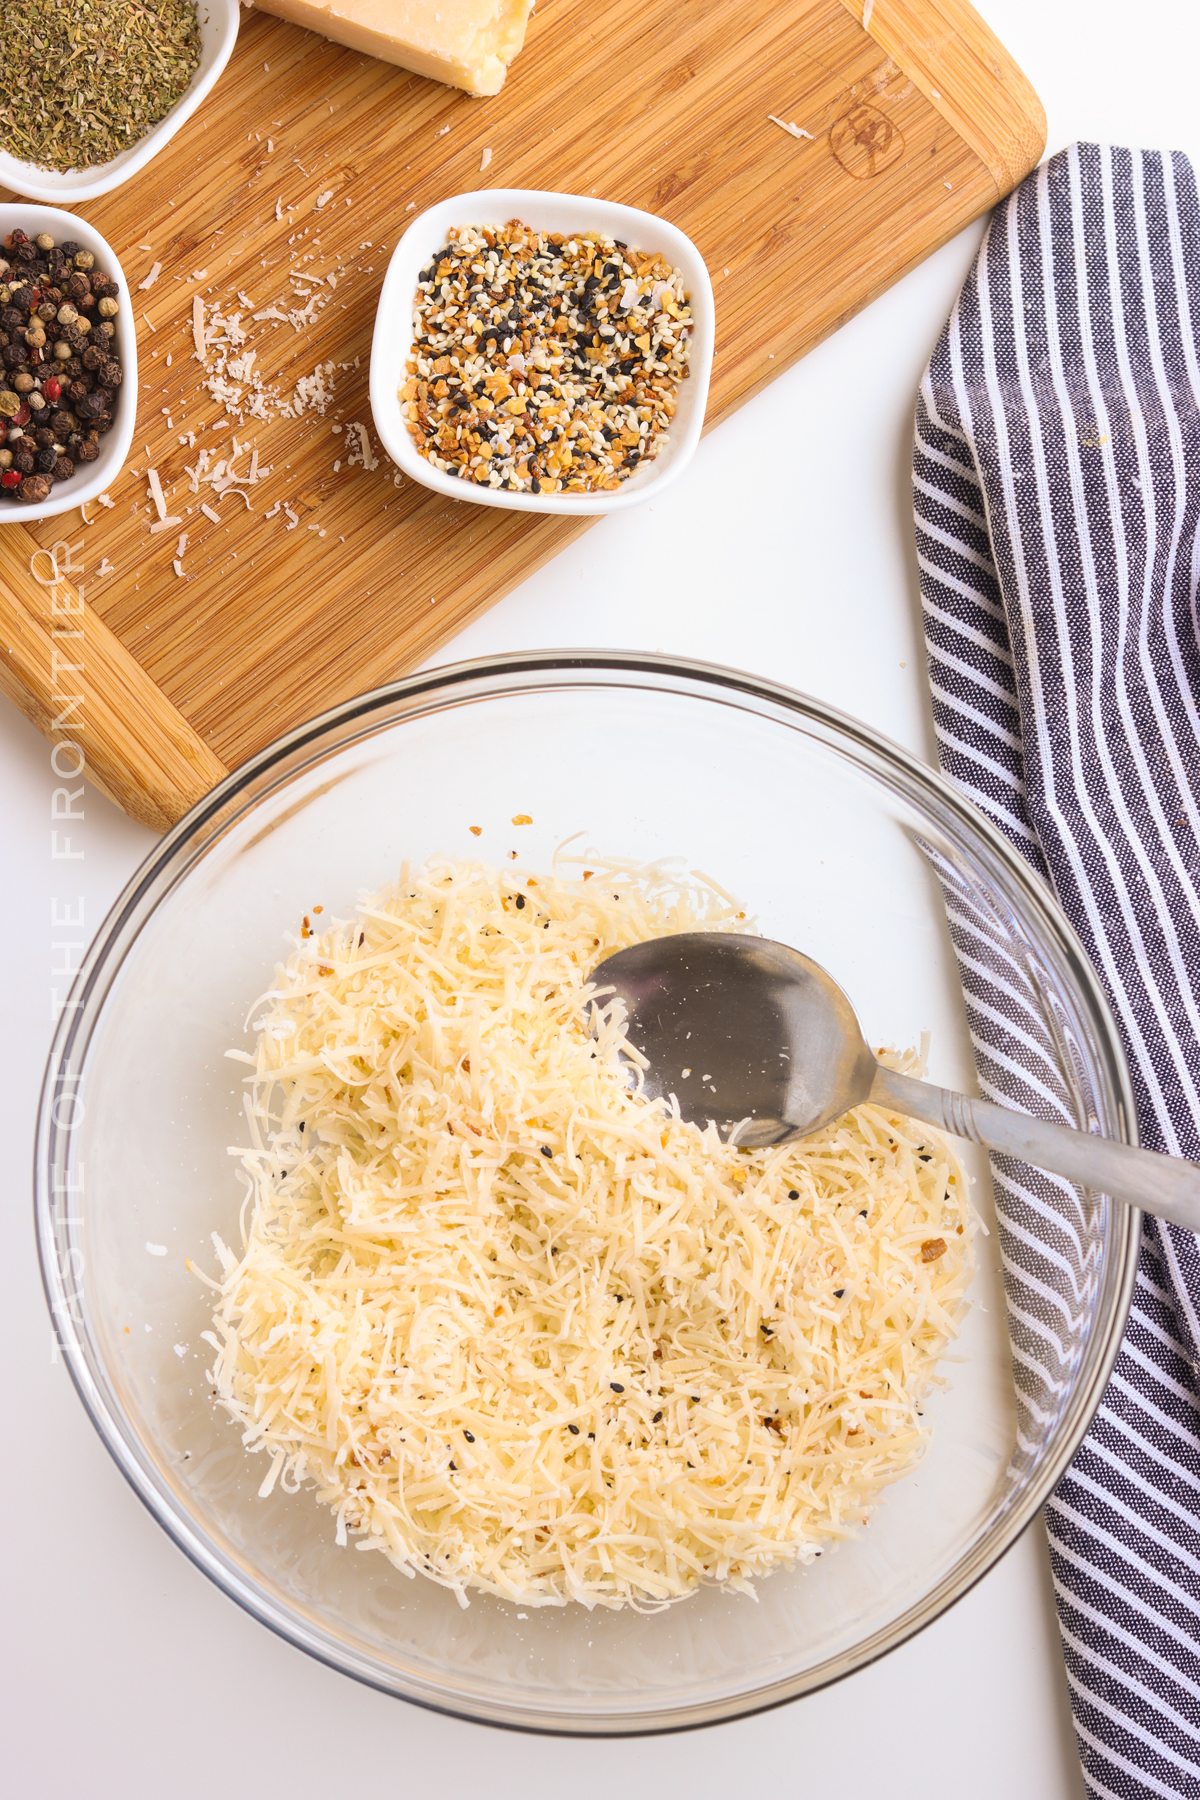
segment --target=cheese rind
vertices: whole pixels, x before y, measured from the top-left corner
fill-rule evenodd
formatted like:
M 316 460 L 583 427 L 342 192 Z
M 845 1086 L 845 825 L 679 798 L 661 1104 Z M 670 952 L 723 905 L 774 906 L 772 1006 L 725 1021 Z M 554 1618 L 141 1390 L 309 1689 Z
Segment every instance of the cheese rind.
M 533 0 L 258 0 L 259 8 L 300 25 L 343 44 L 481 97 L 497 93 L 503 84 L 507 67 L 521 49 Z

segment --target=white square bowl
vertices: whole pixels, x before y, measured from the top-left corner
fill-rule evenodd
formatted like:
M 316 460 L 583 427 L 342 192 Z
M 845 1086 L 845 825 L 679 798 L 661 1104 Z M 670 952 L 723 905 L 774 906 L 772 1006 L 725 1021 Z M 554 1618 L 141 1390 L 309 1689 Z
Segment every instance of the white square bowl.
M 239 0 L 198 0 L 201 47 L 200 62 L 185 92 L 159 124 L 110 161 L 81 170 L 60 172 L 43 168 L 0 151 L 0 184 L 29 199 L 53 203 L 71 204 L 99 196 L 119 186 L 136 174 L 157 154 L 198 107 L 224 70 L 236 40 L 239 21 Z
M 136 337 L 129 284 L 119 259 L 105 238 L 81 217 L 58 208 L 13 202 L 0 206 L 0 239 L 19 228 L 32 238 L 45 231 L 58 243 L 73 239 L 95 256 L 97 265 L 109 273 L 119 288 L 119 309 L 115 319 L 117 348 L 124 376 L 117 397 L 112 429 L 100 438 L 100 454 L 93 463 L 78 465 L 75 476 L 52 485 L 50 496 L 42 503 L 0 501 L 0 525 L 53 516 L 91 501 L 117 477 L 128 455 L 134 433 L 138 388 Z
M 452 196 L 416 216 L 393 251 L 378 303 L 371 354 L 370 397 L 375 427 L 386 450 L 401 472 L 448 498 L 515 510 L 572 516 L 604 515 L 637 505 L 676 479 L 693 455 L 702 432 L 710 378 L 715 332 L 715 305 L 707 268 L 697 248 L 683 232 L 657 215 L 601 199 L 540 190 L 488 189 Z M 615 490 L 592 493 L 540 493 L 492 489 L 448 475 L 421 457 L 402 413 L 399 395 L 414 337 L 414 302 L 419 274 L 453 226 L 500 226 L 515 218 L 541 232 L 596 232 L 619 239 L 642 252 L 657 252 L 682 273 L 693 319 L 689 357 L 690 377 L 679 385 L 676 411 L 661 449 Z

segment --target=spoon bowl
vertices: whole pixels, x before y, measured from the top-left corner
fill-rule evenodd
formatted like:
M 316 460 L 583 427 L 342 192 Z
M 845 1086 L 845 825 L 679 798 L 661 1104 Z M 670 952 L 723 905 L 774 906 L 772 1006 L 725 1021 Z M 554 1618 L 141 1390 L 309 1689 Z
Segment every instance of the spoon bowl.
M 678 934 L 633 945 L 605 959 L 593 972 L 593 981 L 616 992 L 627 1012 L 629 1042 L 648 1062 L 643 1084 L 650 1097 L 677 1097 L 682 1118 L 702 1126 L 710 1121 L 741 1147 L 765 1147 L 812 1134 L 870 1094 L 878 1065 L 866 1044 L 849 1000 L 829 974 L 814 961 L 785 945 L 757 937 L 712 931 Z
M 627 947 L 602 961 L 591 973 L 600 999 L 613 994 L 625 1007 L 629 1044 L 644 1063 L 644 1090 L 652 1097 L 676 1098 L 683 1119 L 702 1125 L 712 1122 L 741 1148 L 762 1148 L 810 1135 L 846 1111 L 868 1100 L 1056 1173 L 1127 1204 L 1151 1211 L 1193 1231 L 1200 1231 L 1200 1167 L 1040 1119 L 925 1083 L 886 1067 L 870 1052 L 849 999 L 827 970 L 785 944 L 737 933 L 697 932 L 670 935 Z

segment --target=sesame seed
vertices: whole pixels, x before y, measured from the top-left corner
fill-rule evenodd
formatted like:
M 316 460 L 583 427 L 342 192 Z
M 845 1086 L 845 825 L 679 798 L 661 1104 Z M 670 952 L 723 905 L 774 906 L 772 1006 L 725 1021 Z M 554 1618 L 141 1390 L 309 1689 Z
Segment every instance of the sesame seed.
M 678 383 L 687 377 L 691 316 L 681 274 L 657 255 L 644 254 L 591 232 L 565 242 L 560 234 L 537 234 L 516 220 L 499 229 L 460 227 L 420 273 L 415 302 L 415 336 L 399 401 L 419 453 L 442 471 L 490 488 L 554 493 L 615 489 L 642 462 L 658 455 L 675 414 Z

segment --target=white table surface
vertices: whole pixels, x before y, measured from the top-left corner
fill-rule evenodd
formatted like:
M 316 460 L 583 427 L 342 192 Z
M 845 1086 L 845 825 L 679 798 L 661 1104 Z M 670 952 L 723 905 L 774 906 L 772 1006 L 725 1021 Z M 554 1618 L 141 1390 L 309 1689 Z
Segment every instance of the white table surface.
M 335 1792 L 541 1798 L 568 1786 L 576 1800 L 684 1795 L 702 1800 L 751 1787 L 756 1794 L 938 1800 L 1075 1800 L 1082 1796 L 1040 1522 L 967 1598 L 916 1640 L 846 1683 L 763 1717 L 670 1739 L 574 1744 L 502 1733 L 433 1716 L 355 1685 L 270 1636 L 189 1566 L 134 1499 L 94 1434 L 54 1353 L 31 1232 L 28 1173 L 37 1087 L 51 1032 L 51 947 L 50 898 L 64 893 L 62 865 L 50 861 L 48 748 L 12 708 L 0 700 L 0 919 L 8 949 L 0 1065 L 4 1269 L 0 1316 L 7 1401 L 2 1508 L 5 1732 L 0 1747 L 0 1784 L 23 1800 L 197 1800 L 275 1791 L 302 1800 Z M 980 238 L 977 226 L 959 237 L 704 441 L 689 474 L 661 501 L 601 523 L 446 647 L 437 662 L 515 649 L 587 645 L 664 650 L 754 669 L 828 699 L 927 757 L 933 756 L 907 492 L 912 398 L 921 369 Z M 1051 152 L 1078 138 L 1184 149 L 1200 162 L 1196 13 L 1190 0 L 986 0 L 984 12 L 1044 98 Z M 91 789 L 69 891 L 84 894 L 91 932 L 153 840 Z

